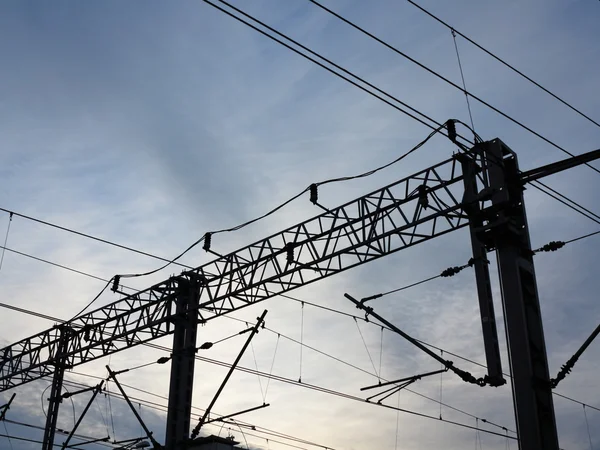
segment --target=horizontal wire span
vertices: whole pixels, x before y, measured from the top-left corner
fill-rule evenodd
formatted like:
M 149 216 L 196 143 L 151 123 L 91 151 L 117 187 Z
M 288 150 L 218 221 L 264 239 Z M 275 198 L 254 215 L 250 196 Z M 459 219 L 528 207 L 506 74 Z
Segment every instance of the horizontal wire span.
M 307 0 L 346 24 L 362 33 L 397 54 L 408 60 L 422 69 L 433 75 L 484 105 L 508 120 L 564 153 L 572 157 L 576 156 L 575 155 L 546 137 L 492 105 L 488 102 L 468 91 L 444 76 L 420 62 L 378 37 L 315 0 Z M 585 163 L 589 168 L 600 174 L 600 169 L 593 166 L 588 163 Z M 224 3 L 223 0 L 218 0 Z
M 600 127 L 600 123 L 599 123 L 573 106 L 569 103 L 558 96 L 519 70 L 479 44 L 441 19 L 412 0 L 408 0 L 408 2 L 416 7 L 429 16 L 469 42 L 496 60 L 536 86 L 566 106 L 578 114 L 597 126 Z

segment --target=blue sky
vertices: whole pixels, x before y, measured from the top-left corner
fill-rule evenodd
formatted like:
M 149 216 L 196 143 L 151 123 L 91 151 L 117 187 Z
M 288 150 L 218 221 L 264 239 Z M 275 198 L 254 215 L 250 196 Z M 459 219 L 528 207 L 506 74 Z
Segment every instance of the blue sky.
M 233 226 L 261 214 L 318 180 L 354 174 L 387 163 L 423 139 L 430 130 L 200 1 L 161 2 L 8 2 L 0 4 L 0 206 L 166 257 L 174 256 L 209 230 Z M 452 1 L 421 0 L 422 5 L 592 117 L 600 119 L 598 92 L 600 3 L 592 0 Z M 243 417 L 246 421 L 338 449 L 395 448 L 408 449 L 463 448 L 477 439 L 474 431 L 271 381 L 266 398 L 270 407 Z M 469 121 L 464 95 L 303 0 L 231 2 L 441 122 L 453 118 Z M 596 263 L 600 237 L 593 237 L 535 258 L 551 371 L 553 375 L 599 322 Z M 467 89 L 575 154 L 599 148 L 600 129 L 459 38 L 458 42 Z M 454 278 L 438 280 L 377 301 L 377 310 L 416 337 L 477 361 L 484 361 L 473 273 L 466 270 Z M 364 296 L 409 284 L 469 260 L 468 233 L 460 231 L 296 291 L 295 296 L 353 314 L 343 292 Z M 367 2 L 336 0 L 325 4 L 458 84 L 461 77 L 450 32 L 405 1 L 378 0 Z M 102 287 L 101 283 L 7 252 L 0 273 L 0 301 L 65 318 L 77 313 Z M 156 268 L 156 261 L 14 217 L 7 247 L 107 278 Z M 370 372 L 374 371 L 353 319 L 305 306 L 303 342 Z M 322 187 L 320 197 L 327 206 L 340 204 L 449 157 L 455 148 L 439 135 L 405 161 L 366 179 Z M 518 153 L 523 170 L 565 158 L 565 154 L 472 100 L 474 125 L 484 139 L 500 138 Z M 599 226 L 530 188 L 525 195 L 534 247 L 596 231 Z M 443 401 L 468 413 L 514 429 L 510 387 L 477 389 L 446 374 L 443 378 Z M 377 378 L 304 348 L 302 381 L 356 395 Z M 214 236 L 213 249 L 225 253 L 320 213 L 305 196 L 277 214 L 239 232 Z M 277 333 L 260 332 L 242 365 L 294 379 L 300 375 L 299 346 L 281 337 L 273 363 Z M 395 336 L 383 334 L 382 376 L 396 378 L 436 369 L 438 365 Z M 600 345 L 593 344 L 557 391 L 600 408 L 597 380 Z M 549 185 L 598 213 L 599 175 L 584 166 L 546 179 Z M 300 304 L 277 298 L 233 315 L 251 321 L 267 307 L 267 326 L 287 336 L 300 340 Z M 223 414 L 261 404 L 267 380 L 237 372 L 214 410 Z M 589 446 L 582 406 L 555 397 L 561 447 L 567 450 Z M 4 309 L 0 315 L 0 347 L 52 326 L 51 323 Z M 413 389 L 434 401 L 406 392 L 388 402 L 426 414 L 439 416 L 440 379 L 417 382 Z M 12 420 L 44 425 L 39 398 L 47 384 L 43 381 L 18 389 Z M 197 363 L 194 405 L 205 408 L 226 371 L 221 366 Z M 168 367 L 153 366 L 123 375 L 124 382 L 163 396 L 168 392 Z M 113 355 L 110 366 L 125 368 L 154 360 L 163 354 L 145 348 Z M 113 401 L 117 438 L 124 439 L 140 433 L 123 403 Z M 102 397 L 81 432 L 101 437 L 106 431 L 107 400 Z M 240 330 L 240 323 L 225 318 L 202 328 L 199 340 L 214 340 Z M 359 323 L 375 365 L 379 366 L 380 328 Z M 244 338 L 238 338 L 205 353 L 210 358 L 232 362 Z M 142 405 L 142 413 L 159 437 L 164 431 L 164 416 Z M 600 412 L 587 408 L 594 447 L 600 446 Z M 263 449 L 290 448 L 256 435 L 246 437 L 250 446 Z M 140 289 L 179 271 L 171 267 L 151 277 L 130 281 Z M 86 374 L 105 376 L 106 358 L 75 369 Z M 182 260 L 197 267 L 212 258 L 198 247 Z M 476 419 L 444 407 L 443 418 L 475 426 Z M 482 448 L 505 449 L 505 439 L 482 434 Z M 9 433 L 37 438 L 41 433 L 8 423 Z M 59 422 L 67 428 L 74 418 L 68 405 L 63 405 Z M 94 379 L 70 373 L 69 379 L 95 384 Z M 501 323 L 500 293 L 495 283 L 496 312 Z M 98 305 L 116 301 L 114 294 L 104 294 Z M 1 214 L 0 233 L 5 233 L 9 215 Z M 164 400 L 137 392 L 136 396 L 164 404 Z M 484 369 L 464 363 L 464 368 L 480 375 Z M 36 448 L 12 441 L 13 449 Z M 74 404 L 80 413 L 85 401 L 83 397 Z M 0 448 L 10 448 L 6 439 L 0 437 Z M 239 429 L 231 432 L 243 442 Z M 3 391 L 0 404 L 11 394 Z

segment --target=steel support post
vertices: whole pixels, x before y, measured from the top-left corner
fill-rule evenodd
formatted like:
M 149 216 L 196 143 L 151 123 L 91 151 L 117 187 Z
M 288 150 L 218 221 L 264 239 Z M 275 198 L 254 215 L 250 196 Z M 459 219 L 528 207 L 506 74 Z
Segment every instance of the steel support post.
M 488 372 L 486 380 L 491 386 L 500 386 L 507 383 L 503 376 L 501 359 L 493 300 L 490 275 L 486 247 L 479 232 L 483 226 L 484 218 L 480 206 L 480 201 L 484 199 L 485 192 L 479 192 L 477 174 L 483 174 L 483 170 L 472 157 L 462 154 L 461 159 L 464 185 L 463 208 L 468 215 L 471 242 L 473 254 L 472 262 L 475 273 L 485 353 Z M 481 181 L 487 180 L 482 176 Z M 485 164 L 484 158 L 481 164 Z
M 199 281 L 180 278 L 176 302 L 176 313 L 174 321 L 174 331 L 172 351 L 169 394 L 165 446 L 166 450 L 177 450 L 183 441 L 189 440 L 195 359 L 197 328 L 199 317 L 198 310 L 200 285 Z
M 60 335 L 53 363 L 54 367 L 54 373 L 50 393 L 47 413 L 46 418 L 46 423 L 42 446 L 42 450 L 53 450 L 54 446 L 54 439 L 60 403 L 62 402 L 61 392 L 63 384 L 64 372 L 66 368 L 66 355 L 72 332 L 71 328 L 65 325 L 57 325 L 60 331 Z
M 493 217 L 489 225 L 497 255 L 510 363 L 513 380 L 512 386 L 520 450 L 559 450 L 558 440 L 540 307 L 523 195 L 523 185 L 520 179 L 517 156 L 498 139 L 486 143 L 486 151 L 490 159 L 489 172 L 490 184 L 493 190 L 492 207 Z

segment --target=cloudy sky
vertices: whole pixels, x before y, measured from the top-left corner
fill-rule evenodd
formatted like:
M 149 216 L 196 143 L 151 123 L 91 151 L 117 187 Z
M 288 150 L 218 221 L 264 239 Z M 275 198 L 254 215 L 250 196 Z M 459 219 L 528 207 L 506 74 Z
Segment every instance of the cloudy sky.
M 356 174 L 389 162 L 423 139 L 431 130 L 204 3 L 200 0 L 172 2 L 65 2 L 8 1 L 0 3 L 0 207 L 165 257 L 173 257 L 208 231 L 234 226 L 262 214 L 318 180 Z M 417 449 L 508 448 L 506 438 L 443 422 L 437 418 L 504 434 L 502 429 L 477 421 L 476 417 L 515 430 L 510 386 L 483 388 L 467 385 L 450 374 L 423 380 L 384 403 L 435 418 L 421 417 L 238 371 L 214 407 L 216 413 L 227 414 L 267 402 L 272 406 L 239 418 L 258 429 L 207 426 L 206 433 L 232 434 L 245 446 L 261 449 L 318 448 L 311 444 L 337 449 Z M 242 330 L 266 308 L 268 329 L 260 332 L 239 365 L 363 398 L 360 388 L 382 379 L 393 379 L 438 369 L 440 365 L 402 340 L 373 324 L 313 307 L 280 297 L 230 315 L 243 321 L 221 318 L 200 328 L 198 342 L 214 341 Z M 421 0 L 420 4 L 598 121 L 600 116 L 599 80 L 600 2 L 592 0 L 439 1 Z M 452 117 L 468 122 L 465 95 L 304 0 L 237 0 L 234 4 L 442 123 Z M 597 255 L 600 237 L 592 237 L 535 257 L 551 373 L 555 374 L 599 322 Z M 460 38 L 458 42 L 467 89 L 574 154 L 600 148 L 600 129 Z M 473 271 L 467 270 L 453 278 L 436 280 L 373 302 L 376 310 L 419 339 L 480 363 L 484 360 Z M 468 261 L 471 243 L 464 229 L 293 292 L 297 298 L 351 314 L 356 311 L 342 295 L 346 292 L 362 297 L 409 284 Z M 405 1 L 332 1 L 325 4 L 458 84 L 460 74 L 451 32 Z M 104 283 L 7 251 L 0 272 L 0 302 L 61 318 L 72 317 L 96 295 Z M 104 278 L 156 268 L 158 261 L 14 216 L 6 247 Z M 403 162 L 365 179 L 323 186 L 319 197 L 326 206 L 336 206 L 449 157 L 455 149 L 444 136 L 437 136 Z M 531 188 L 525 197 L 534 249 L 552 240 L 567 240 L 598 230 L 598 225 Z M 474 128 L 486 140 L 499 137 L 518 153 L 523 170 L 565 158 L 564 153 L 472 100 Z M 144 418 L 159 440 L 163 440 L 169 367 L 154 365 L 121 375 Z M 554 396 L 561 449 L 600 448 L 600 411 Z M 83 435 L 121 440 L 140 436 L 140 429 L 122 399 L 101 394 L 79 430 Z M 224 254 L 321 212 L 304 196 L 278 213 L 241 231 L 215 236 L 212 249 Z M 13 422 L 44 425 L 46 379 L 19 388 L 6 425 L 9 434 L 39 440 L 43 432 Z M 598 369 L 600 342 L 592 345 L 556 391 L 599 409 Z M 544 180 L 552 187 L 599 214 L 600 177 L 587 167 L 580 167 Z M 166 353 L 140 347 L 80 366 L 66 376 L 69 381 L 93 385 L 106 375 L 105 365 L 122 370 L 153 361 Z M 5 309 L 0 312 L 0 348 L 50 327 L 54 323 Z M 194 407 L 206 408 L 227 369 L 209 361 L 196 364 Z M 205 358 L 231 363 L 245 340 L 238 336 L 200 354 Z M 68 430 L 88 399 L 83 394 L 62 405 L 58 426 Z M 126 282 L 141 289 L 180 271 L 171 266 L 155 275 Z M 181 260 L 197 267 L 213 258 L 198 247 Z M 0 438 L 0 448 L 29 449 L 40 445 Z M 457 365 L 481 377 L 485 369 L 453 357 Z M 4 237 L 10 216 L 0 213 L 0 234 Z M 116 301 L 117 294 L 104 293 L 96 306 Z M 502 323 L 499 290 L 494 283 L 497 318 Z M 265 429 L 303 439 L 303 443 L 265 433 Z M 504 328 L 499 327 L 506 371 Z M 0 392 L 0 405 L 13 393 Z M 169 347 L 170 337 L 156 342 Z

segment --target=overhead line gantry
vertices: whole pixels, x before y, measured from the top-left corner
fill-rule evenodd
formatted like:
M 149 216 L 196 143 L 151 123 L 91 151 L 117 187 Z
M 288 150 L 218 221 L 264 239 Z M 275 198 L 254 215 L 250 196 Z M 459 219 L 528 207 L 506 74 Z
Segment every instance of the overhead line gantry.
M 482 378 L 487 385 L 504 385 L 486 254 L 495 249 L 498 258 L 513 384 L 520 448 L 531 450 L 559 450 L 541 317 L 523 196 L 523 183 L 599 158 L 600 150 L 526 172 L 519 171 L 516 154 L 497 138 L 458 153 L 446 160 L 247 246 L 180 274 L 0 350 L 0 392 L 49 375 L 53 377 L 44 449 L 51 448 L 64 370 L 170 334 L 174 334 L 169 401 L 178 405 L 167 419 L 166 449 L 173 450 L 188 438 L 194 367 L 194 353 L 197 325 L 401 250 L 468 226 L 470 231 L 488 373 Z

